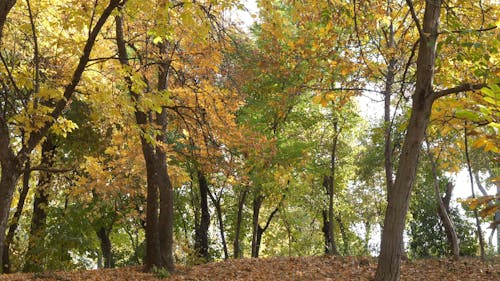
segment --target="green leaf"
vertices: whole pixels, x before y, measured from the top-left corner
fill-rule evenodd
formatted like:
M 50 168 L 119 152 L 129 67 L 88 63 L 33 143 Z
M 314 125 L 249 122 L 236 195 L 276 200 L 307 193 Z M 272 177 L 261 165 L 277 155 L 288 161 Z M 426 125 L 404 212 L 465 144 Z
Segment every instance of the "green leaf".
M 470 120 L 475 121 L 479 119 L 479 116 L 475 113 L 470 111 L 464 110 L 458 110 L 455 112 L 455 116 L 459 118 L 466 119 Z

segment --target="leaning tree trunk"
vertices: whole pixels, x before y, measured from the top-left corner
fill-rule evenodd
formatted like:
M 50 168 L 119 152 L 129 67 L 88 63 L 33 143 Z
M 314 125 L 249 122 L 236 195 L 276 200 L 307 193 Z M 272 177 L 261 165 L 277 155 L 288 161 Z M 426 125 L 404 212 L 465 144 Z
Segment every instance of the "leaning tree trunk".
M 441 197 L 441 193 L 439 188 L 439 184 L 436 161 L 433 156 L 430 150 L 430 144 L 426 139 L 427 153 L 431 167 L 433 178 L 433 183 L 435 194 L 436 199 L 438 204 L 438 214 L 444 226 L 447 238 L 454 260 L 459 260 L 459 242 L 457 234 L 454 226 L 449 215 L 448 210 L 445 203 L 443 198 Z M 446 202 L 449 207 L 449 201 L 451 196 L 451 192 L 453 188 L 452 183 L 448 183 L 446 195 Z
M 420 36 L 420 43 L 418 52 L 415 93 L 413 97 L 412 110 L 399 161 L 399 166 L 393 188 L 388 191 L 388 204 L 384 221 L 384 226 L 382 234 L 381 248 L 375 280 L 380 281 L 398 281 L 400 276 L 401 250 L 406 216 L 409 204 L 418 162 L 418 158 L 428 123 L 434 98 L 432 89 L 436 54 L 436 45 L 438 34 L 441 0 L 426 2 L 422 29 Z

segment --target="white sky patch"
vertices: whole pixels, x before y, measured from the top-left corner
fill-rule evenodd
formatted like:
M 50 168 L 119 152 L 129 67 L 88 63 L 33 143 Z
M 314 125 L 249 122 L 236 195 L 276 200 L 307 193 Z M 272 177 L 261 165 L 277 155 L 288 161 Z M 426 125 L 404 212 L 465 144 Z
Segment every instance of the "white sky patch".
M 248 31 L 253 24 L 256 20 L 258 16 L 259 9 L 255 0 L 244 0 L 240 2 L 244 9 L 235 9 L 231 11 L 229 16 L 231 20 L 237 23 L 243 30 Z

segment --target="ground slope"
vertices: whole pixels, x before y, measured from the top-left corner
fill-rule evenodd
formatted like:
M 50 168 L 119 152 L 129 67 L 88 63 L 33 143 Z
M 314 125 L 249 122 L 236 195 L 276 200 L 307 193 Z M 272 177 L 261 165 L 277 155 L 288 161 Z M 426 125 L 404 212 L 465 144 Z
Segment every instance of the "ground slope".
M 66 272 L 58 272 L 31 274 L 0 275 L 0 281 L 26 281 L 30 280 L 49 281 L 92 280 L 101 281 L 142 280 L 208 280 L 212 281 L 221 280 L 302 280 L 306 281 L 313 280 L 345 280 L 365 281 L 373 279 L 376 267 L 376 262 L 367 258 L 345 257 L 306 257 L 302 258 L 239 259 L 190 267 L 183 267 L 179 266 L 177 272 L 168 278 L 160 279 L 153 274 L 142 273 L 139 268 L 124 268 L 101 270 Z M 401 280 L 423 280 L 427 281 L 440 280 L 467 280 L 496 281 L 500 280 L 500 257 L 483 263 L 476 259 L 463 259 L 457 262 L 444 259 L 428 259 L 403 262 Z

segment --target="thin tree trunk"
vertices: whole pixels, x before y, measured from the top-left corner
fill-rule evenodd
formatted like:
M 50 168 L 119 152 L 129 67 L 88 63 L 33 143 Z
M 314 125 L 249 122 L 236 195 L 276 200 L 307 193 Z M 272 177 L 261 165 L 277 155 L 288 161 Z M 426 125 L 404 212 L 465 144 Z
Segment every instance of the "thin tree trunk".
M 340 216 L 337 216 L 336 219 L 339 226 L 343 242 L 344 246 L 343 253 L 345 256 L 349 255 L 349 239 L 347 234 L 347 230 Z
M 338 127 L 338 121 L 334 120 L 333 124 L 335 137 L 334 137 L 331 152 L 330 170 L 330 174 L 328 177 L 328 194 L 329 198 L 328 209 L 328 232 L 330 245 L 328 246 L 329 251 L 328 253 L 332 255 L 338 255 L 338 252 L 335 237 L 334 212 L 334 208 L 333 203 L 335 195 L 335 183 L 336 161 L 336 157 L 338 138 L 340 134 Z
M 205 176 L 199 169 L 197 172 L 198 184 L 200 195 L 200 203 L 201 215 L 199 225 L 198 222 L 195 231 L 195 250 L 199 256 L 204 258 L 206 262 L 209 261 L 209 257 L 208 248 L 209 248 L 208 241 L 208 231 L 210 224 L 210 214 L 208 206 L 208 195 L 209 191 L 208 188 L 208 184 Z
M 469 152 L 467 133 L 467 123 L 465 123 L 464 130 L 464 147 L 467 165 L 469 176 L 471 186 L 472 198 L 476 198 L 474 186 L 474 180 L 472 171 L 472 167 L 470 159 Z M 479 215 L 478 214 L 477 209 L 473 209 L 474 214 L 476 223 L 478 239 L 479 239 L 480 249 L 481 259 L 484 260 L 485 258 L 484 240 L 480 223 Z
M 428 157 L 431 167 L 433 178 L 433 183 L 435 194 L 436 200 L 438 204 L 438 214 L 444 226 L 449 246 L 451 250 L 454 260 L 459 260 L 459 242 L 455 228 L 452 222 L 445 204 L 443 198 L 441 198 L 441 193 L 439 187 L 439 182 L 437 170 L 437 166 L 436 161 L 432 155 L 429 142 L 426 139 L 427 149 L 427 153 Z M 452 187 L 446 189 L 450 191 L 449 195 L 451 198 L 451 193 Z M 450 199 L 446 199 L 448 204 Z M 451 182 L 447 184 L 452 186 Z M 448 192 L 445 194 L 448 195 Z
M 224 228 L 223 219 L 220 201 L 220 198 L 217 199 L 214 197 L 209 193 L 211 199 L 214 206 L 216 210 L 217 218 L 218 218 L 220 235 L 223 248 L 224 256 L 224 258 L 226 261 L 229 257 L 227 245 Z
M 369 242 L 371 234 L 371 225 L 369 221 L 368 220 L 364 222 L 365 228 L 364 246 L 365 250 L 365 255 L 368 255 L 370 252 L 369 246 Z
M 407 127 L 407 131 L 402 148 L 398 169 L 393 187 L 388 192 L 388 201 L 382 234 L 381 249 L 375 279 L 377 281 L 399 281 L 404 226 L 418 163 L 418 159 L 421 147 L 430 116 L 433 101 L 435 97 L 432 89 L 436 54 L 436 47 L 441 4 L 441 0 L 431 1 L 426 1 L 424 16 L 417 61 L 416 86 L 410 119 Z
M 238 201 L 238 208 L 236 224 L 235 237 L 233 244 L 233 257 L 236 258 L 240 258 L 243 256 L 240 241 L 241 226 L 243 217 L 243 209 L 248 192 L 248 188 L 245 188 L 245 189 L 242 193 Z

